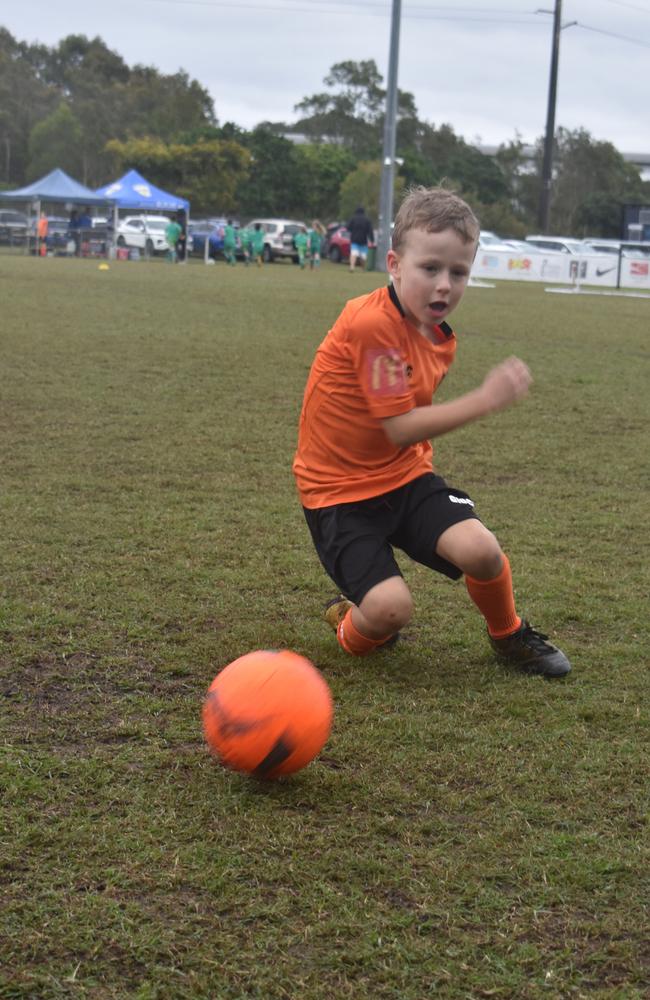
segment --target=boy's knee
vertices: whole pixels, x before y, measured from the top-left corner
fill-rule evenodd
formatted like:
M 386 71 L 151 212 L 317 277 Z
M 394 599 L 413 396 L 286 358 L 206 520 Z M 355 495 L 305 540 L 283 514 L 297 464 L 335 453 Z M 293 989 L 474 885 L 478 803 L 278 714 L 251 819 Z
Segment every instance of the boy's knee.
M 491 580 L 499 575 L 503 567 L 503 553 L 495 537 L 487 531 L 485 536 L 480 540 L 468 558 L 468 565 L 464 568 L 464 572 L 477 579 L 484 580 Z
M 413 612 L 413 600 L 407 588 L 403 586 L 398 589 L 387 588 L 369 596 L 362 604 L 362 612 L 372 623 L 376 629 L 380 630 L 385 634 L 393 634 L 406 625 L 411 619 Z
M 441 535 L 436 548 L 437 553 L 457 567 L 465 574 L 478 579 L 487 580 L 492 579 L 499 575 L 503 566 L 503 553 L 495 536 L 477 519 L 468 519 L 454 525 Z

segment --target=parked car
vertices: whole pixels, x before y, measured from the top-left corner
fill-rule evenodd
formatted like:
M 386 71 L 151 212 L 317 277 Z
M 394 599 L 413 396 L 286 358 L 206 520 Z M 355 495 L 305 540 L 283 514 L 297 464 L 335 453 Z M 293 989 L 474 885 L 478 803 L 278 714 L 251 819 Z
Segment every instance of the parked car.
M 73 242 L 70 231 L 69 218 L 48 216 L 48 234 L 46 238 L 46 243 L 48 250 L 65 252 L 66 254 L 72 252 Z
M 503 244 L 510 250 L 520 254 L 536 254 L 541 253 L 541 250 L 535 245 L 524 240 L 514 239 L 504 239 Z
M 327 224 L 323 238 L 321 249 L 321 253 L 323 258 L 328 256 L 330 240 L 333 234 L 345 224 L 342 222 L 338 221 Z
M 308 228 L 305 223 L 297 220 L 274 218 L 263 218 L 261 219 L 253 219 L 246 228 L 252 231 L 257 223 L 261 224 L 265 234 L 263 259 L 267 264 L 276 259 L 291 259 L 297 264 L 298 258 L 294 243 L 294 236 L 300 231 L 307 232 Z
M 647 259 L 650 255 L 650 242 L 632 241 L 625 241 L 609 239 L 593 238 L 587 238 L 583 240 L 584 252 L 589 253 L 609 254 L 618 256 L 620 251 L 621 256 L 628 258 Z
M 117 231 L 117 247 L 130 247 L 139 249 L 147 255 L 152 256 L 156 253 L 167 253 L 168 245 L 165 236 L 165 231 L 170 221 L 169 217 L 152 215 L 140 215 L 123 218 L 118 224 Z
M 199 256 L 204 257 L 206 238 L 208 241 L 208 256 L 215 259 L 222 253 L 224 244 L 224 228 L 227 222 L 226 218 L 220 219 L 195 220 L 189 222 L 188 233 L 192 240 L 192 253 Z
M 28 218 L 26 214 L 22 212 L 10 209 L 2 209 L 0 212 L 0 244 L 11 245 L 24 244 L 27 233 L 28 225 Z
M 554 237 L 542 235 L 530 235 L 525 237 L 525 242 L 530 243 L 545 252 L 579 255 L 585 252 L 584 247 L 581 240 L 573 238 L 559 237 Z
M 481 251 L 500 250 L 512 250 L 513 248 L 508 245 L 507 241 L 503 239 L 491 231 L 481 230 L 479 234 L 478 247 Z
M 337 263 L 348 260 L 350 255 L 350 246 L 351 244 L 349 230 L 343 225 L 339 226 L 330 234 L 326 252 L 328 257 L 332 262 Z
M 70 233 L 69 219 L 65 217 L 53 216 L 47 216 L 48 226 L 48 231 L 45 243 L 48 253 L 66 255 L 74 253 L 75 246 Z M 37 218 L 32 218 L 31 223 L 30 234 L 31 252 L 36 252 L 37 240 Z

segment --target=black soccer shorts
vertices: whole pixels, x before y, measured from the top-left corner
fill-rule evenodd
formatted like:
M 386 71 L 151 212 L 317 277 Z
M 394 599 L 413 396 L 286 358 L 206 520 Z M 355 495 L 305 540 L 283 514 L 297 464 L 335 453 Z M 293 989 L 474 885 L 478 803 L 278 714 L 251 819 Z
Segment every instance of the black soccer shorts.
M 455 580 L 463 575 L 459 568 L 436 554 L 436 545 L 441 534 L 452 525 L 471 518 L 477 518 L 473 502 L 466 493 L 449 486 L 442 477 L 430 472 L 397 489 L 370 499 L 314 509 L 303 508 L 308 525 L 321 563 L 342 594 L 358 606 L 372 587 L 391 577 L 402 574 L 394 556 L 393 548 L 398 548 L 416 561 Z

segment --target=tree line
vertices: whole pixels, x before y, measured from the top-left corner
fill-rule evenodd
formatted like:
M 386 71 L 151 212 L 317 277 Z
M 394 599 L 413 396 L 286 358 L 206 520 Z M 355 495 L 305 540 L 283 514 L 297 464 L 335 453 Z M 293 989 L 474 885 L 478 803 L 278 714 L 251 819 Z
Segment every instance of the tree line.
M 212 98 L 203 86 L 182 70 L 170 76 L 144 65 L 129 66 L 100 39 L 71 34 L 53 47 L 19 41 L 0 27 L 0 186 L 19 187 L 58 166 L 94 189 L 134 166 L 154 183 L 190 200 L 193 214 L 285 215 L 328 220 L 349 215 L 360 202 L 376 219 L 379 196 L 385 100 L 383 81 L 374 60 L 335 63 L 323 81 L 324 89 L 299 101 L 295 123 L 262 122 L 249 131 L 233 123 L 218 124 Z M 542 139 L 538 140 L 531 165 L 519 136 L 499 147 L 495 156 L 488 156 L 456 134 L 450 124 L 421 121 L 412 93 L 398 91 L 396 204 L 409 185 L 446 182 L 466 197 L 477 210 L 483 226 L 515 237 L 535 228 L 541 181 Z M 576 235 L 619 236 L 623 203 L 650 202 L 650 186 L 611 143 L 595 141 L 587 131 L 558 129 L 555 138 L 555 171 L 551 209 L 551 230 Z

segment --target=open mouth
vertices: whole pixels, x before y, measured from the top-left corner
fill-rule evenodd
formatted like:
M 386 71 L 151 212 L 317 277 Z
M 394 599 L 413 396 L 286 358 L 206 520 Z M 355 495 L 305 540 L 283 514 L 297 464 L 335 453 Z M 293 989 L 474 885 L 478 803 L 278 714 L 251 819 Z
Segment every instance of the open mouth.
M 439 315 L 445 312 L 448 308 L 448 302 L 440 300 L 430 303 L 429 303 L 428 307 L 431 313 L 435 315 Z

